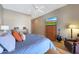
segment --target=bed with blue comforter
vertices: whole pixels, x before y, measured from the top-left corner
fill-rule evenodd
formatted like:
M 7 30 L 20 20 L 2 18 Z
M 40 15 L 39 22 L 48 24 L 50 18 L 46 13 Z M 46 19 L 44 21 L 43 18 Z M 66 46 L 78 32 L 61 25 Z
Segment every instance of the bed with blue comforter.
M 49 39 L 39 35 L 29 34 L 26 35 L 26 40 L 22 42 L 17 42 L 15 43 L 15 47 L 13 51 L 7 52 L 7 51 L 4 51 L 3 54 L 43 54 L 48 51 L 49 49 L 53 49 L 56 50 L 56 48 L 55 48 L 54 44 Z M 8 34 L 8 36 L 11 34 Z M 11 37 L 6 38 L 7 39 Z M 9 46 L 8 48 L 10 48 Z M 1 37 L 0 37 L 1 40 Z M 6 42 L 9 43 L 9 42 Z M 12 45 L 11 48 L 12 48 Z M 8 41 L 8 40 L 7 41 Z M 1 42 L 0 42 L 1 43 Z M 11 43 L 11 42 L 10 42 Z

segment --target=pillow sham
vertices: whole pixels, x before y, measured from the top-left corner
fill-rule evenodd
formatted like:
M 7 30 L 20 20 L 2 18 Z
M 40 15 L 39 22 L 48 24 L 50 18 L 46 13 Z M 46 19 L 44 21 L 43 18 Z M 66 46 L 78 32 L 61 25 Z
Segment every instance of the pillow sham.
M 22 36 L 20 35 L 21 34 L 16 31 L 12 31 L 12 34 L 16 40 L 16 41 L 21 42 L 23 41 Z

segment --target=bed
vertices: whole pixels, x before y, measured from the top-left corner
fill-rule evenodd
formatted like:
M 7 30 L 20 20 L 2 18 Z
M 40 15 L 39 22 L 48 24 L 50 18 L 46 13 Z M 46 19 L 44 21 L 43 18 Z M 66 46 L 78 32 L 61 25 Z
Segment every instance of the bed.
M 54 45 L 49 39 L 39 35 L 29 34 L 26 35 L 26 40 L 22 42 L 16 42 L 15 46 L 15 50 L 10 52 L 5 51 L 1 54 L 44 54 L 45 53 L 50 49 L 56 50 L 55 46 Z

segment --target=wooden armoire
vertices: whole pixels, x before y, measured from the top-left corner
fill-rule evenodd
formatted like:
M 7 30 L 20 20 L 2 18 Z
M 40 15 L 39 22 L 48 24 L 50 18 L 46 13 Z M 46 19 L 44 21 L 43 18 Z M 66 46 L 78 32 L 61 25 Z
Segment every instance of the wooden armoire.
M 45 34 L 46 32 L 46 37 L 48 37 L 51 41 L 55 41 L 56 39 L 56 25 L 46 25 L 46 29 L 44 30 L 46 30 Z

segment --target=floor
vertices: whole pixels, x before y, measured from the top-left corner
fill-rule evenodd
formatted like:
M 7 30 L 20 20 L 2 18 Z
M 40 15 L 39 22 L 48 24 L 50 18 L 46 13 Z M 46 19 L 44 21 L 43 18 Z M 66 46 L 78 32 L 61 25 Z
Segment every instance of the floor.
M 70 53 L 66 47 L 64 45 L 64 41 L 62 40 L 61 42 L 55 41 L 53 41 L 54 45 L 59 49 L 60 49 L 61 52 L 68 54 L 70 54 Z

